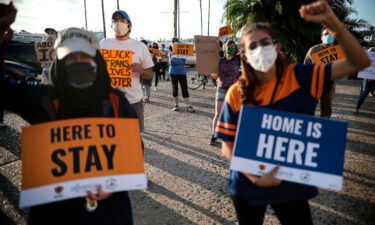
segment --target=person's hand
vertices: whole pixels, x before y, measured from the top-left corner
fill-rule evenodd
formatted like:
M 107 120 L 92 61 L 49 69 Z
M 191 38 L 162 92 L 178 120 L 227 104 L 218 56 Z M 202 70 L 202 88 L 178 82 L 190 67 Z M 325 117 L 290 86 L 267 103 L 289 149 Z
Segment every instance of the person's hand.
M 344 24 L 341 23 L 329 5 L 326 1 L 319 1 L 306 5 L 302 5 L 299 10 L 300 16 L 307 21 L 316 23 L 320 23 L 327 28 L 329 33 L 333 34 L 337 33 L 342 29 L 344 28 Z
M 130 69 L 134 72 L 142 73 L 143 71 L 143 70 L 140 64 L 138 63 L 132 63 L 130 67 Z
M 113 194 L 111 193 L 107 193 L 103 192 L 102 185 L 99 185 L 97 190 L 98 192 L 98 194 L 93 194 L 89 189 L 87 192 L 87 196 L 90 200 L 94 200 L 98 201 L 103 200 L 108 198 Z
M 260 177 L 258 177 L 248 174 L 244 173 L 245 176 L 250 180 L 257 186 L 262 187 L 272 187 L 280 185 L 280 183 L 283 181 L 275 177 L 275 174 L 279 171 L 280 167 L 281 166 L 275 166 L 270 172 Z
M 219 74 L 215 73 L 211 73 L 210 75 L 213 79 L 217 79 L 219 76 Z

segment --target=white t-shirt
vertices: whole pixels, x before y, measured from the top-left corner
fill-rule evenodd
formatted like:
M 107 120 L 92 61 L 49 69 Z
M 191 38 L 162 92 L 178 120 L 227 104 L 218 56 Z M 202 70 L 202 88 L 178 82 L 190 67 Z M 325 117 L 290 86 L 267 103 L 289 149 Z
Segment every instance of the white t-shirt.
M 150 53 L 147 47 L 144 43 L 138 41 L 131 38 L 128 40 L 121 41 L 114 38 L 106 38 L 99 41 L 100 49 L 121 50 L 125 50 L 132 51 L 132 63 L 139 63 L 143 69 L 147 69 L 154 66 Z M 140 81 L 140 74 L 136 72 L 133 72 L 132 79 L 132 87 L 127 88 L 123 87 L 118 87 L 118 89 L 125 93 L 125 95 L 129 102 L 132 104 L 136 103 L 142 100 L 143 94 L 142 87 Z

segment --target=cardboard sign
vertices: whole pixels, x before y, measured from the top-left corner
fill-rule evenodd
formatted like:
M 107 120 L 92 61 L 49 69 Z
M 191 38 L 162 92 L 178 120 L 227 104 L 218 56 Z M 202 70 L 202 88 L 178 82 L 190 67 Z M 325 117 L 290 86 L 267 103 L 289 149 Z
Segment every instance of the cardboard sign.
M 230 26 L 223 26 L 225 27 L 220 27 L 219 29 L 218 38 L 220 39 L 228 37 L 233 36 L 233 34 L 232 30 Z
M 22 181 L 20 199 L 20 208 L 85 196 L 88 189 L 96 193 L 97 187 L 101 184 L 104 192 L 116 192 L 120 191 L 146 188 L 146 177 L 144 171 L 144 167 L 139 126 L 137 119 L 101 118 L 79 118 L 38 124 L 23 128 L 22 135 Z
M 54 43 L 53 41 L 49 41 L 47 42 L 35 42 L 34 44 L 37 61 L 42 64 L 43 63 L 52 63 L 53 60 L 55 56 Z
M 315 53 L 311 55 L 312 62 L 315 63 L 319 64 L 324 63 L 324 64 L 333 62 L 334 61 L 346 58 L 341 46 L 337 45 L 332 47 L 324 49 Z
M 194 56 L 194 45 L 192 44 L 174 43 L 173 46 L 173 50 L 172 55 L 175 56 Z
M 347 122 L 324 119 L 307 115 L 271 110 L 266 108 L 242 106 L 234 149 L 234 154 L 230 165 L 231 170 L 239 171 L 257 175 L 263 175 L 271 171 L 276 165 L 282 166 L 276 176 L 276 177 L 283 180 L 337 190 L 342 190 L 344 157 L 347 129 Z
M 132 71 L 130 67 L 132 63 L 132 51 L 122 50 L 117 50 L 103 49 L 101 50 L 100 50 L 103 57 L 106 62 L 107 68 L 107 70 L 110 76 L 111 82 L 111 86 L 114 87 L 132 87 Z
M 162 50 L 153 48 L 150 48 L 152 58 L 153 57 L 157 57 L 155 58 L 161 59 L 162 54 Z
M 375 52 L 373 51 L 367 51 L 367 53 L 372 63 L 371 65 L 358 73 L 358 77 L 361 78 L 367 79 L 371 79 L 375 80 Z
M 196 55 L 197 67 L 197 71 L 199 74 L 208 75 L 215 73 L 217 74 L 219 71 L 219 56 L 220 47 L 219 42 L 217 37 L 213 36 L 205 36 L 195 35 L 194 37 L 195 41 Z

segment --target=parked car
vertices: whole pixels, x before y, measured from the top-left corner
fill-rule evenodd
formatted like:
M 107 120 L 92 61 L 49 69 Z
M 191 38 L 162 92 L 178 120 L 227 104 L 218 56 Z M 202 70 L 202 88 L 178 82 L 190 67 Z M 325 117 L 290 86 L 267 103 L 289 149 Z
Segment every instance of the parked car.
M 34 80 L 36 79 L 38 74 L 36 70 L 32 67 L 28 65 L 21 63 L 16 62 L 7 60 L 5 60 L 5 69 L 6 79 L 19 80 L 28 80 L 26 81 Z

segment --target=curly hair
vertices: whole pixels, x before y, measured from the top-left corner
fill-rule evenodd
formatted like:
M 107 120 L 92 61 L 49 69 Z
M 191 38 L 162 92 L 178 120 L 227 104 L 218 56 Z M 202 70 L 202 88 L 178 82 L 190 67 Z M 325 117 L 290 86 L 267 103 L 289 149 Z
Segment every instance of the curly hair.
M 239 89 L 241 96 L 242 104 L 247 104 L 258 105 L 261 103 L 255 99 L 254 96 L 255 87 L 259 84 L 259 81 L 255 75 L 255 71 L 253 67 L 248 63 L 245 54 L 245 42 L 244 44 L 245 36 L 256 30 L 260 30 L 265 32 L 270 35 L 272 39 L 276 42 L 276 39 L 272 31 L 271 27 L 264 23 L 253 23 L 244 28 L 242 32 L 241 39 L 241 55 L 240 59 L 242 68 L 242 73 L 239 79 L 240 84 Z M 282 73 L 286 64 L 285 60 L 282 56 L 278 54 L 276 61 L 276 67 L 277 79 L 280 80 L 282 75 Z

